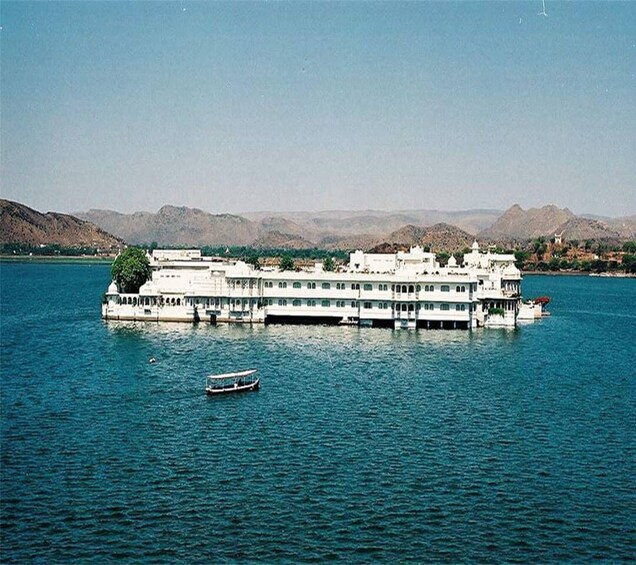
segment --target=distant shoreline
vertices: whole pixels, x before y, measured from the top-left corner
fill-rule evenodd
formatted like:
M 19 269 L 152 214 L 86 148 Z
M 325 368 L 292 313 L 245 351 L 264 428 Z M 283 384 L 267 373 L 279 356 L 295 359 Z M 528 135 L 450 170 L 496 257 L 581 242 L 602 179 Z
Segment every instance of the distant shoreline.
M 106 264 L 110 264 L 114 261 L 114 257 L 77 256 L 44 256 L 8 255 L 0 255 L 0 262 L 23 263 L 29 263 L 33 262 L 42 263 L 54 263 L 58 264 L 69 263 L 83 263 Z
M 636 278 L 635 274 L 620 272 L 607 272 L 595 273 L 584 271 L 522 271 L 522 275 L 525 276 L 529 275 L 532 276 L 584 276 L 604 278 Z

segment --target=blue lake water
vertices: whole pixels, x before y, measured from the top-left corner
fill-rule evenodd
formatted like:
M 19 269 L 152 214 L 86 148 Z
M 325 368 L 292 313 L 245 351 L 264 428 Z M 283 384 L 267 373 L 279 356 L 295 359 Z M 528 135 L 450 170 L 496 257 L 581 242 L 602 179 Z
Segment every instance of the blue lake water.
M 51 562 L 125 560 L 138 562 L 295 561 L 442 561 L 519 562 L 627 560 L 636 554 L 636 280 L 577 277 L 525 277 L 524 296 L 551 295 L 552 317 L 516 330 L 434 331 L 411 332 L 369 328 L 276 326 L 256 327 L 101 322 L 100 299 L 110 280 L 107 265 L 1 264 L 1 561 Z M 255 366 L 261 370 L 261 392 L 210 399 L 203 394 L 205 374 Z

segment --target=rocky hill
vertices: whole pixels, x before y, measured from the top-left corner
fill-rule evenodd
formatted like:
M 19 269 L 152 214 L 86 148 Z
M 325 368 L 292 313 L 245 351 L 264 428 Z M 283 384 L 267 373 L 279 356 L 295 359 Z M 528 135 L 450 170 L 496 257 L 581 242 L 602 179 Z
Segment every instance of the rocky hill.
M 98 248 L 104 250 L 113 250 L 123 247 L 123 241 L 91 223 L 70 215 L 52 212 L 41 213 L 22 204 L 7 200 L 0 199 L 0 244 L 15 243 L 32 246 L 51 245 L 59 245 L 63 247 L 85 247 Z
M 386 238 L 384 242 L 401 246 L 408 246 L 419 245 L 423 247 L 429 247 L 431 251 L 438 252 L 443 250 L 458 251 L 470 246 L 474 240 L 474 236 L 454 226 L 444 223 L 439 223 L 429 227 L 423 227 L 410 225 L 402 228 L 390 234 Z
M 491 226 L 478 233 L 477 239 L 487 241 L 522 241 L 541 236 L 552 236 L 559 227 L 576 216 L 567 208 L 561 209 L 553 205 L 548 205 L 541 208 L 532 208 L 524 211 L 517 203 L 510 208 Z
M 590 239 L 600 241 L 600 240 L 616 242 L 620 241 L 620 236 L 618 232 L 611 230 L 606 224 L 599 221 L 580 217 L 574 217 L 562 224 L 555 230 L 555 234 L 561 234 L 563 239 L 568 241 L 575 240 L 581 241 Z
M 94 222 L 131 244 L 135 244 L 156 242 L 160 245 L 183 246 L 228 245 L 245 245 L 253 243 L 259 235 L 259 226 L 243 217 L 229 214 L 214 215 L 199 209 L 166 205 L 155 214 L 147 212 L 138 212 L 131 214 L 121 214 L 116 212 L 100 210 L 92 210 L 80 215 L 84 219 Z
M 287 249 L 310 249 L 316 247 L 315 244 L 297 235 L 279 232 L 277 231 L 269 231 L 255 241 L 252 246 L 263 249 L 278 249 L 282 248 Z

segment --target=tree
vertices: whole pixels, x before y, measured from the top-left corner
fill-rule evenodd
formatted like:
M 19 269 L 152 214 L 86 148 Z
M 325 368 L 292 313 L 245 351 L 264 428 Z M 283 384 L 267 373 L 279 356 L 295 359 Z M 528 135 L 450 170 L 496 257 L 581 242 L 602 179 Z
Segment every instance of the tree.
M 521 270 L 524 266 L 529 257 L 529 253 L 525 251 L 520 250 L 516 250 L 514 253 L 515 257 L 515 266 Z
M 324 260 L 323 265 L 323 269 L 330 272 L 335 270 L 335 263 L 332 257 L 331 256 L 327 256 Z
M 120 254 L 115 260 L 112 266 L 111 271 L 112 276 L 121 292 L 128 293 L 137 293 L 139 289 L 151 276 L 151 270 L 148 258 L 143 249 L 136 247 L 129 247 Z
M 290 271 L 295 270 L 295 266 L 294 262 L 292 258 L 289 254 L 284 254 L 281 258 L 280 260 L 279 267 L 281 271 Z
M 446 251 L 442 251 L 438 253 L 436 257 L 441 267 L 442 266 L 446 266 L 450 257 L 450 253 Z
M 258 254 L 255 252 L 248 254 L 245 259 L 245 262 L 250 265 L 256 270 L 260 270 L 260 262 Z

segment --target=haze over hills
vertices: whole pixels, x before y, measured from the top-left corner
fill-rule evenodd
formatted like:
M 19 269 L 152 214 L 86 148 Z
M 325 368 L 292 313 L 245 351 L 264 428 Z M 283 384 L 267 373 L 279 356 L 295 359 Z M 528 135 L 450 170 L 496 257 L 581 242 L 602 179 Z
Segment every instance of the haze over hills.
M 343 236 L 365 234 L 385 235 L 406 225 L 433 225 L 439 223 L 447 223 L 458 227 L 470 233 L 476 233 L 492 225 L 502 215 L 502 210 L 483 209 L 483 210 L 446 211 L 434 210 L 406 210 L 390 211 L 368 210 L 359 211 L 343 210 L 333 210 L 317 212 L 308 212 L 300 211 L 280 213 L 271 212 L 243 213 L 241 215 L 256 222 L 260 222 L 269 216 L 284 217 L 305 229 L 310 233 L 320 232 L 323 238 L 329 236 Z
M 494 211 L 482 210 L 457 212 L 419 211 L 384 212 L 374 211 L 294 212 L 289 215 L 251 214 L 251 219 L 234 214 L 211 214 L 199 209 L 165 205 L 157 213 L 139 212 L 127 214 L 106 210 L 92 210 L 78 215 L 81 219 L 65 214 L 48 213 L 42 214 L 20 204 L 4 200 L 2 204 L 1 228 L 2 242 L 19 242 L 30 245 L 58 243 L 65 246 L 117 247 L 125 244 L 148 244 L 155 242 L 161 246 L 224 246 L 239 245 L 266 248 L 304 249 L 314 247 L 339 250 L 404 247 L 417 244 L 430 247 L 434 251 L 464 249 L 475 237 L 482 243 L 499 243 L 505 245 L 525 242 L 540 236 L 550 238 L 560 232 L 565 239 L 605 241 L 609 243 L 633 238 L 636 231 L 636 217 L 594 219 L 576 216 L 569 210 L 550 205 L 526 210 L 516 204 L 495 218 Z M 492 223 L 474 235 L 475 231 L 464 229 L 460 225 L 482 226 L 490 216 Z M 424 218 L 437 218 L 442 216 L 452 218 L 447 222 L 424 223 Z
M 124 241 L 119 238 L 115 237 L 89 222 L 82 220 L 70 215 L 53 212 L 41 213 L 22 204 L 8 200 L 0 199 L 0 243 L 5 244 L 13 243 L 30 246 L 51 245 L 59 245 L 63 247 L 81 247 L 98 248 L 104 250 L 113 250 L 125 247 Z

